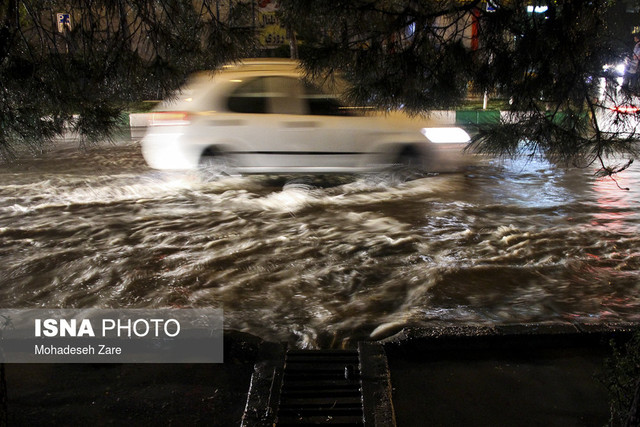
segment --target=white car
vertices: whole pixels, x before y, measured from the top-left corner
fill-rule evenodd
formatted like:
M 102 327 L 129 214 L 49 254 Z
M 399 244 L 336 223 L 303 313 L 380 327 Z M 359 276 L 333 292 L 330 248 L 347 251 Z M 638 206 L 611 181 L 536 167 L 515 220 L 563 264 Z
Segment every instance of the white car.
M 377 112 L 364 108 L 351 107 L 340 102 L 337 94 L 325 91 L 305 79 L 297 61 L 267 60 L 246 60 L 238 64 L 226 66 L 221 71 L 197 74 L 174 98 L 164 101 L 151 115 L 147 132 L 142 141 L 142 152 L 147 163 L 155 169 L 195 169 L 212 163 L 238 173 L 350 173 L 380 170 L 399 163 L 433 172 L 449 171 L 464 165 L 469 156 L 462 152 L 470 137 L 464 130 L 430 118 L 410 117 L 400 112 Z

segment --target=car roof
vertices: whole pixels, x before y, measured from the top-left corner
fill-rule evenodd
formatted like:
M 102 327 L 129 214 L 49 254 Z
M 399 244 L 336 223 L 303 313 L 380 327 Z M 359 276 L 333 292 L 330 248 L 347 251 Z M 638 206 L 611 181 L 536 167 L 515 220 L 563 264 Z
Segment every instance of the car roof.
M 224 110 L 224 106 L 219 104 L 214 105 L 209 102 L 219 103 L 223 99 L 222 95 L 228 92 L 233 83 L 229 83 L 251 77 L 264 76 L 274 76 L 281 75 L 303 77 L 305 74 L 299 61 L 285 58 L 250 58 L 227 64 L 216 70 L 202 71 L 192 74 L 186 83 L 172 96 L 165 100 L 158 106 L 156 110 L 208 110 L 213 109 Z M 213 92 L 217 92 L 219 96 L 209 96 Z M 317 84 L 322 88 L 326 82 Z M 335 80 L 331 84 L 336 85 Z
M 289 75 L 302 75 L 300 63 L 294 60 L 281 58 L 250 58 L 222 66 L 221 69 L 196 72 L 192 74 L 184 85 L 171 96 L 164 100 L 156 109 L 157 111 L 178 109 L 182 110 L 191 110 L 220 108 L 220 105 L 208 105 L 211 92 L 227 87 L 232 81 L 255 76 L 276 75 L 280 74 Z M 214 101 L 219 101 L 219 97 L 213 97 Z M 222 93 L 227 92 L 222 89 Z
M 284 71 L 295 71 L 300 69 L 300 62 L 295 60 L 282 58 L 254 58 L 252 59 L 244 59 L 235 63 L 224 65 L 222 68 L 223 71 L 234 71 L 238 72 L 247 71 L 263 71 L 268 70 L 281 69 Z

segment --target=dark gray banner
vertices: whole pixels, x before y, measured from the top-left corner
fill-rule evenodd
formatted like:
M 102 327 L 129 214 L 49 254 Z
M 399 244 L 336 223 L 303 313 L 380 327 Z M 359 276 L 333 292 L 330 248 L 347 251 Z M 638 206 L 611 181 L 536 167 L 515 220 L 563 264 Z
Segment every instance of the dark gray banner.
M 66 309 L 0 309 L 0 362 L 10 363 L 223 363 L 223 313 L 221 309 L 88 309 L 84 310 Z

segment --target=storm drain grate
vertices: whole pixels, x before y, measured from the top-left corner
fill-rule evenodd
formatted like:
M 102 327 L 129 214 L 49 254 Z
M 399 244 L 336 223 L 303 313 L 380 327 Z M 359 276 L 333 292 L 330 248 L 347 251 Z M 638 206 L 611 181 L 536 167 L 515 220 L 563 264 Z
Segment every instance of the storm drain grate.
M 360 364 L 358 351 L 319 351 L 290 351 L 286 353 L 282 388 L 276 421 L 278 426 L 298 425 L 301 423 L 363 426 L 364 420 L 361 391 Z
M 242 422 L 243 426 L 339 425 L 344 426 L 395 426 L 391 399 L 390 379 L 385 353 L 380 345 L 361 343 L 356 350 L 286 350 L 285 345 L 265 344 L 262 360 L 256 363 Z

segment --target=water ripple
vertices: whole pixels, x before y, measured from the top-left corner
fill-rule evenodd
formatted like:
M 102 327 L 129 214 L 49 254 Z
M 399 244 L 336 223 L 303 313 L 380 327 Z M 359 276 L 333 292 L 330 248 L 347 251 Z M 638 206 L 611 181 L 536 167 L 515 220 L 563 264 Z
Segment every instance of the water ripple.
M 61 150 L 43 158 L 23 159 L 19 165 L 3 165 L 0 174 L 0 294 L 5 307 L 223 307 L 226 326 L 273 340 L 285 340 L 304 348 L 345 346 L 360 338 L 389 336 L 405 326 L 565 321 L 639 320 L 640 306 L 640 197 L 640 171 L 636 165 L 618 178 L 631 190 L 624 193 L 614 182 L 594 178 L 590 171 L 562 170 L 546 162 L 486 164 L 467 173 L 433 176 L 405 182 L 386 174 L 338 177 L 252 176 L 212 180 L 195 173 L 159 173 L 146 168 L 134 143 L 84 152 Z

